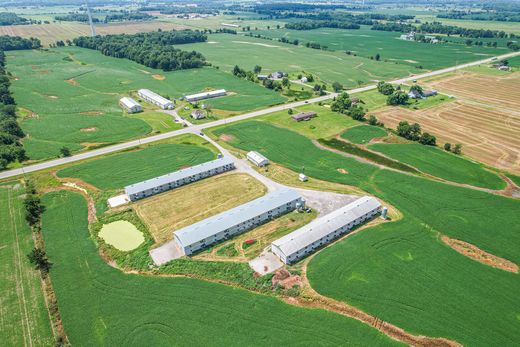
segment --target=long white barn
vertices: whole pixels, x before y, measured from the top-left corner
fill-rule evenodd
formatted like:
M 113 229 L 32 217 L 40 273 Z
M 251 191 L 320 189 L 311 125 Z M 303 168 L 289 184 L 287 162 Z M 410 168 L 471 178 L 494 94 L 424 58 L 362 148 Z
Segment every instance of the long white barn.
M 185 100 L 189 102 L 199 101 L 200 100 L 217 97 L 224 96 L 226 95 L 226 90 L 224 89 L 218 89 L 220 90 L 216 90 L 207 92 L 203 92 L 195 94 L 185 96 Z
M 133 201 L 157 194 L 193 182 L 221 173 L 232 170 L 235 168 L 234 160 L 230 157 L 224 156 L 224 157 L 170 173 L 162 176 L 157 177 L 131 185 L 125 187 L 125 192 L 131 201 Z
M 138 95 L 142 98 L 148 102 L 156 105 L 162 108 L 163 109 L 173 109 L 175 104 L 171 101 L 152 91 L 148 89 L 139 89 L 138 91 Z
M 328 243 L 351 230 L 355 226 L 373 217 L 381 211 L 381 205 L 378 200 L 372 197 L 365 196 L 343 207 L 315 220 L 301 228 L 271 243 L 271 249 L 284 263 L 289 264 L 293 263 L 305 257 L 320 247 Z
M 290 189 L 282 189 L 259 198 L 186 227 L 174 232 L 174 240 L 185 255 L 189 255 L 208 246 L 233 236 L 251 229 L 272 219 L 278 216 L 294 210 L 304 205 L 304 200 L 297 191 Z

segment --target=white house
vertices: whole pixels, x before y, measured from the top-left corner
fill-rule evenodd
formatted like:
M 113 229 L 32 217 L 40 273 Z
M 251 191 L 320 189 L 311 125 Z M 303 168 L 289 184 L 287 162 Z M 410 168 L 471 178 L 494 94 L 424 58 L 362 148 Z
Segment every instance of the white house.
M 140 104 L 133 99 L 129 97 L 124 97 L 119 100 L 119 104 L 126 112 L 130 113 L 134 113 L 141 112 L 142 108 Z
M 176 243 L 185 255 L 190 255 L 199 250 L 253 228 L 281 215 L 303 207 L 305 203 L 303 199 L 298 192 L 292 189 L 281 189 L 249 202 L 201 221 L 181 229 L 174 232 L 174 239 Z
M 147 89 L 139 89 L 138 91 L 138 95 L 142 98 L 148 102 L 156 105 L 163 109 L 173 109 L 175 104 L 171 101 L 163 97 L 158 94 Z
M 370 219 L 380 212 L 381 206 L 378 200 L 372 197 L 365 196 L 347 205 L 324 216 L 316 219 L 306 225 L 279 239 L 272 242 L 271 247 L 271 251 L 280 258 L 281 261 L 287 264 L 293 263 L 305 257 L 324 245 L 328 244 L 335 239 L 348 232 L 354 227 Z
M 224 96 L 226 95 L 226 90 L 224 89 L 221 89 L 217 90 L 199 93 L 185 96 L 185 100 L 189 102 L 193 102 L 205 99 Z
M 196 109 L 192 111 L 191 114 L 190 114 L 193 119 L 203 119 L 205 118 L 205 114 L 202 110 L 198 109 Z
M 251 151 L 247 153 L 247 159 L 259 167 L 263 167 L 269 164 L 269 160 L 266 157 L 255 151 Z
M 215 160 L 207 162 L 167 174 L 134 184 L 125 187 L 125 192 L 131 201 L 133 201 L 164 192 L 181 186 L 193 182 L 234 169 L 235 167 L 233 159 L 229 157 L 222 157 Z

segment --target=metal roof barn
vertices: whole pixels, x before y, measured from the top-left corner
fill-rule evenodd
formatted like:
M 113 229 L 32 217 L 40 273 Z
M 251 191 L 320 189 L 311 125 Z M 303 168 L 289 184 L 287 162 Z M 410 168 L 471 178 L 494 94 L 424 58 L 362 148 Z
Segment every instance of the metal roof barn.
M 195 94 L 185 96 L 185 100 L 189 102 L 201 100 L 215 97 L 224 96 L 226 95 L 226 90 L 224 89 L 218 89 L 220 90 L 216 90 L 207 92 L 203 92 Z
M 214 235 L 269 212 L 270 211 L 285 205 L 297 201 L 303 203 L 303 200 L 298 192 L 292 189 L 282 189 L 249 202 L 201 221 L 174 232 L 174 237 L 181 247 L 185 247 L 202 241 Z
M 142 109 L 141 105 L 133 99 L 129 97 L 122 97 L 119 102 L 121 106 L 127 110 L 127 111 L 132 113 L 141 111 Z
M 170 109 L 174 107 L 174 103 L 171 101 L 152 91 L 148 89 L 139 89 L 138 91 L 138 95 L 147 101 L 156 105 L 162 108 L 163 109 Z
M 311 251 L 310 246 L 316 246 L 316 243 L 346 226 L 349 226 L 342 232 L 345 232 L 354 226 L 364 221 L 363 218 L 374 214 L 380 210 L 381 206 L 378 200 L 372 197 L 366 196 L 357 200 L 322 217 L 316 219 L 310 223 L 277 240 L 272 242 L 272 251 L 280 257 L 285 262 L 293 256 L 300 252 L 307 254 Z M 306 248 L 309 251 L 303 252 Z
M 125 193 L 130 197 L 134 194 L 138 194 L 138 193 L 178 181 L 189 178 L 196 175 L 227 166 L 232 166 L 234 169 L 234 162 L 232 158 L 227 156 L 215 160 L 207 162 L 160 176 L 144 181 L 130 185 L 125 187 Z
M 269 164 L 269 160 L 266 157 L 255 151 L 251 151 L 247 153 L 247 159 L 254 163 L 256 165 L 260 167 L 264 166 L 268 164 Z

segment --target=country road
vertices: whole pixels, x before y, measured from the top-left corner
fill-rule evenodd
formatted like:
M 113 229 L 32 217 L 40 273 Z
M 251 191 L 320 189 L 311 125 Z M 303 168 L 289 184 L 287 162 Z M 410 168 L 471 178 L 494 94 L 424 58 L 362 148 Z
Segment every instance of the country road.
M 306 100 L 271 107 L 232 117 L 193 126 L 169 132 L 140 139 L 114 145 L 86 152 L 81 153 L 68 157 L 56 159 L 15 169 L 0 172 L 0 179 L 12 177 L 50 168 L 57 166 L 103 155 L 141 145 L 154 142 L 184 134 L 195 132 L 199 132 L 204 129 L 236 122 L 295 107 L 327 100 L 335 97 L 338 93 L 331 93 L 326 95 Z M 434 76 L 481 64 L 487 63 L 520 55 L 520 52 L 513 52 L 498 56 L 495 59 L 491 58 L 463 64 L 443 69 L 390 81 L 390 83 L 398 84 Z M 351 94 L 371 90 L 377 88 L 376 84 L 366 86 L 345 91 Z

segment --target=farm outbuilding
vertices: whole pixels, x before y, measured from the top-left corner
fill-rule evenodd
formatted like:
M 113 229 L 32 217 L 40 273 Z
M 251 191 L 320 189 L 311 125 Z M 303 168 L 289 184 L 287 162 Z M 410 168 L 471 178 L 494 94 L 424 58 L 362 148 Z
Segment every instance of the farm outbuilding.
M 234 169 L 235 165 L 232 158 L 225 156 L 224 157 L 180 170 L 161 176 L 125 187 L 125 192 L 131 201 L 137 200 L 167 191 L 189 183 L 193 182 Z
M 134 113 L 141 112 L 142 108 L 140 104 L 133 99 L 129 97 L 124 97 L 119 100 L 119 104 L 126 112 L 130 113 Z
M 205 118 L 205 114 L 202 110 L 196 109 L 191 112 L 191 117 L 194 119 L 201 119 Z
M 329 243 L 340 236 L 350 231 L 353 227 L 362 223 L 370 219 L 380 212 L 381 206 L 378 200 L 372 197 L 365 196 L 347 205 L 313 221 L 301 228 L 271 243 L 271 251 L 278 256 L 282 262 L 289 264 L 293 263 L 301 259 L 310 254 L 320 247 Z
M 292 116 L 292 119 L 298 122 L 303 121 L 307 121 L 317 116 L 317 113 L 315 112 L 309 111 L 311 112 L 302 112 Z
M 274 218 L 304 206 L 304 200 L 297 191 L 290 189 L 283 189 L 269 194 L 229 210 L 206 219 L 174 232 L 174 240 L 185 255 L 189 255 L 199 250 L 238 234 L 242 233 L 266 222 Z
M 225 96 L 227 92 L 226 91 L 225 89 L 220 89 L 218 90 L 217 90 L 206 92 L 199 93 L 185 96 L 185 100 L 189 102 L 193 102 L 210 98 Z
M 174 107 L 174 102 L 171 101 L 152 91 L 148 89 L 139 89 L 138 91 L 138 95 L 142 98 L 148 102 L 156 105 L 163 109 L 173 109 Z
M 255 151 L 251 151 L 247 153 L 247 159 L 259 167 L 263 167 L 269 164 L 269 160 L 266 157 Z

